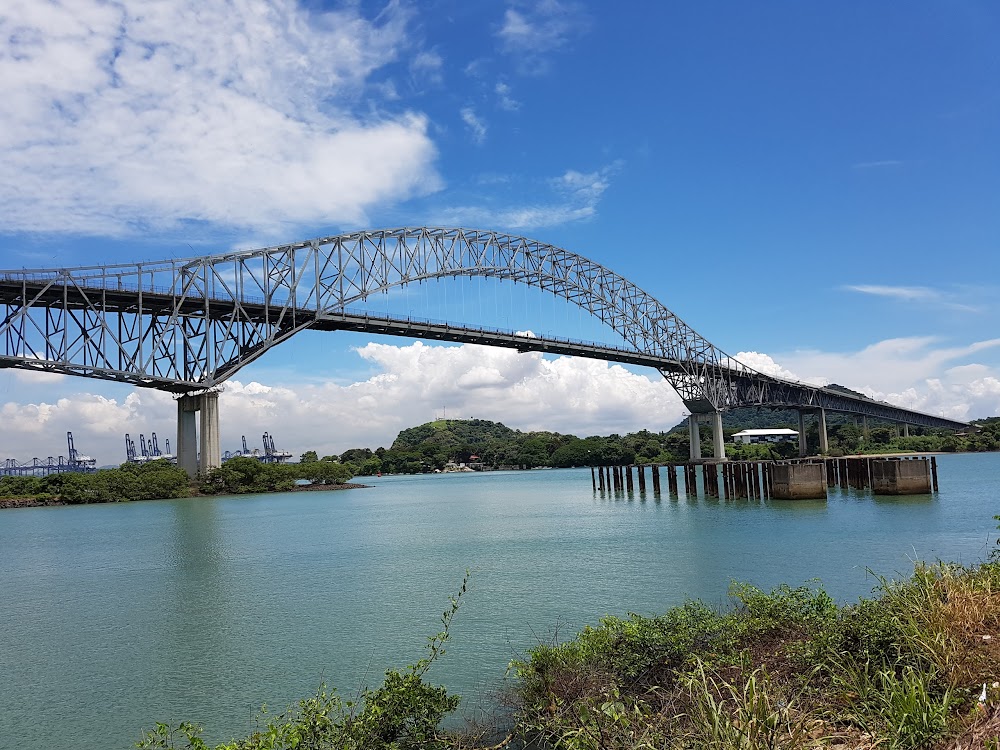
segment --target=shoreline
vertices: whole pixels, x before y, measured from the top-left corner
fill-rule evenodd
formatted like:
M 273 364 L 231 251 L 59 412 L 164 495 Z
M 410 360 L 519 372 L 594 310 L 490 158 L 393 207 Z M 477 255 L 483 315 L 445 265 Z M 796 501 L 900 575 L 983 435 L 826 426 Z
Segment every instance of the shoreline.
M 71 503 L 56 497 L 42 499 L 33 497 L 0 497 L 0 510 L 22 508 L 45 507 L 55 507 L 75 505 L 96 505 L 111 504 L 115 502 L 154 502 L 165 499 L 185 499 L 183 498 L 159 498 L 155 500 L 124 500 L 105 502 L 83 503 Z M 370 485 L 347 482 L 342 484 L 314 485 L 303 485 L 294 487 L 289 490 L 280 490 L 265 492 L 243 493 L 249 495 L 264 495 L 285 492 L 337 491 L 342 490 L 372 488 Z M 216 496 L 193 491 L 186 497 L 212 497 Z

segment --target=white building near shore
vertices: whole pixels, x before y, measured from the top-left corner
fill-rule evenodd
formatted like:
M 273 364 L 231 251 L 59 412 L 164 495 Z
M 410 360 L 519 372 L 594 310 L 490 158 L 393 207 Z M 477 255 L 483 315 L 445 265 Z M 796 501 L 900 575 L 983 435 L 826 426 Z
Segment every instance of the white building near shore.
M 791 442 L 797 441 L 799 436 L 798 432 L 794 430 L 785 428 L 774 428 L 770 429 L 749 429 L 733 434 L 733 441 L 738 444 L 757 443 L 768 443 Z

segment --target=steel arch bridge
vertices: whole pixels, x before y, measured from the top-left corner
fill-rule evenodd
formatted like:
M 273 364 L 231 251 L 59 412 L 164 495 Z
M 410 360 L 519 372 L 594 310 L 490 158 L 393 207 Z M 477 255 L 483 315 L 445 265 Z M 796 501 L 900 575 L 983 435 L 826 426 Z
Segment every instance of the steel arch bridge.
M 495 345 L 600 358 L 655 367 L 676 390 L 693 413 L 715 413 L 750 405 L 833 410 L 925 426 L 960 428 L 965 424 L 832 390 L 784 380 L 751 369 L 709 342 L 660 302 L 628 280 L 592 260 L 542 242 L 498 232 L 459 228 L 401 228 L 355 232 L 259 249 L 178 260 L 71 268 L 0 271 L 0 365 L 105 379 L 186 394 L 210 391 L 256 358 L 303 329 L 356 330 Z M 354 312 L 351 307 L 391 288 L 428 280 L 461 276 L 480 276 L 527 284 L 574 303 L 619 334 L 627 346 L 619 348 L 555 339 L 539 339 L 496 330 Z

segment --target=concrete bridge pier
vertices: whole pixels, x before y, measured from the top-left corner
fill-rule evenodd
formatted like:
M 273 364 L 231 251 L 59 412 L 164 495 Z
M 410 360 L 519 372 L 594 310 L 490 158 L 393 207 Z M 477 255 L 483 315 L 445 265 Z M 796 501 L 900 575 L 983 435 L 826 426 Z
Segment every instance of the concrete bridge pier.
M 199 473 L 205 473 L 221 465 L 221 445 L 219 429 L 218 391 L 210 391 L 195 395 L 185 395 L 177 399 L 178 415 L 177 446 L 178 466 L 186 471 L 192 477 Z M 196 422 L 196 413 L 200 418 Z
M 909 424 L 904 422 L 903 425 L 903 436 L 904 438 L 908 438 L 910 437 L 909 428 Z
M 189 476 L 196 476 L 198 467 L 198 455 L 196 417 L 200 398 L 196 396 L 182 396 L 176 400 L 178 414 L 176 451 L 178 467 L 186 471 Z
M 799 409 L 799 457 L 803 457 L 807 455 L 809 450 L 806 444 L 806 411 L 813 412 L 816 414 L 817 426 L 817 432 L 819 432 L 819 453 L 826 453 L 830 448 L 830 442 L 826 432 L 826 409 Z
M 708 414 L 711 421 L 713 438 L 713 459 L 718 460 L 725 460 L 725 446 L 722 422 L 722 412 L 714 411 Z M 700 419 L 703 415 L 695 413 L 691 413 L 688 418 L 690 448 L 689 455 L 691 461 L 702 461 L 702 455 L 700 429 Z
M 725 451 L 725 444 L 723 427 L 722 422 L 722 413 L 719 411 L 714 411 L 711 416 L 712 420 L 713 438 L 714 458 L 717 460 L 723 460 L 726 458 Z
M 819 451 L 822 455 L 828 452 L 829 446 L 825 412 L 824 407 L 812 410 L 798 409 L 799 423 L 799 436 L 798 445 L 800 457 L 805 457 L 808 453 L 807 448 L 805 418 L 806 411 L 814 411 L 817 415 L 819 443 Z
M 691 413 L 688 418 L 689 440 L 690 445 L 689 456 L 690 460 L 697 461 L 701 459 L 701 445 L 699 419 L 697 414 Z

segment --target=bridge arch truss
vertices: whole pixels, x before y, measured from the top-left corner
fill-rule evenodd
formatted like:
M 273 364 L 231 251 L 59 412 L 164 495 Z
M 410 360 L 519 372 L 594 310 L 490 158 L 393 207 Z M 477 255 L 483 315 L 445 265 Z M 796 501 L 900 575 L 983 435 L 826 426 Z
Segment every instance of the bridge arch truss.
M 278 246 L 188 259 L 79 268 L 0 271 L 0 365 L 79 375 L 186 393 L 214 388 L 251 361 L 303 329 L 342 329 L 350 307 L 391 289 L 428 280 L 471 275 L 504 280 L 536 287 L 579 306 L 621 335 L 634 360 L 658 368 L 693 412 L 716 412 L 747 405 L 825 408 L 933 426 L 956 426 L 960 423 L 765 375 L 737 361 L 701 336 L 664 305 L 624 277 L 585 257 L 539 241 L 497 232 L 458 228 L 402 228 L 355 232 Z

